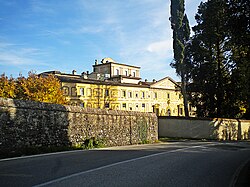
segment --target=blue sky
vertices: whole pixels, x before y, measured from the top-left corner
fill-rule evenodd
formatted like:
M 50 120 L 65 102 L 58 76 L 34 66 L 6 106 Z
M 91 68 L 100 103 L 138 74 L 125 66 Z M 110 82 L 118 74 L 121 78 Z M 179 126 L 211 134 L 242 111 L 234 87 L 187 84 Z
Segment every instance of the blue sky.
M 100 61 L 103 57 L 110 57 L 119 63 L 124 63 L 141 67 L 141 78 L 150 80 L 154 79 L 158 80 L 164 77 L 169 76 L 178 81 L 175 70 L 169 66 L 173 59 L 172 42 L 172 32 L 169 21 L 170 13 L 170 0 L 0 0 L 0 74 L 4 73 L 9 76 L 17 77 L 20 73 L 25 76 L 31 69 L 38 73 L 51 70 L 58 70 L 65 73 L 70 73 L 74 68 L 78 74 L 84 71 L 92 71 L 92 66 L 96 58 Z M 186 10 L 191 26 L 195 24 L 194 16 L 201 1 L 202 0 L 186 0 Z

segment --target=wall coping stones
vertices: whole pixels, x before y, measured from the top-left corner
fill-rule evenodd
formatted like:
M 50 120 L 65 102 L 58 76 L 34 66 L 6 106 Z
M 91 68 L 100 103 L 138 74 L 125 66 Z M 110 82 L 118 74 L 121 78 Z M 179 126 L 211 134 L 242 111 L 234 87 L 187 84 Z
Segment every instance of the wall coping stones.
M 64 105 L 41 102 L 26 100 L 21 100 L 6 98 L 1 98 L 0 96 L 0 106 L 5 107 L 19 108 L 26 109 L 40 110 L 53 111 L 59 111 L 77 113 L 96 114 L 108 115 L 135 116 L 156 116 L 156 114 L 154 113 L 148 113 L 133 111 L 114 110 L 106 109 L 86 108 L 84 108 L 77 106 Z

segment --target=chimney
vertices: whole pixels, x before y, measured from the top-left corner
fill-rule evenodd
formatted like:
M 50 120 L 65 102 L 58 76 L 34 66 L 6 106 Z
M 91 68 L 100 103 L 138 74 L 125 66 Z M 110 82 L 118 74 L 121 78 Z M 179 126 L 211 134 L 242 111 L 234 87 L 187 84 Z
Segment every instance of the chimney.
M 153 80 L 154 84 L 156 81 L 154 78 Z
M 89 71 L 87 71 L 87 75 L 89 75 Z
M 95 63 L 95 65 L 98 65 L 98 60 L 96 58 Z
M 146 82 L 149 80 L 145 79 L 145 83 Z
M 83 73 L 82 71 L 81 76 L 83 79 L 88 79 L 88 77 L 86 73 L 84 71 Z
M 74 76 L 76 74 L 76 70 L 73 70 L 72 73 Z

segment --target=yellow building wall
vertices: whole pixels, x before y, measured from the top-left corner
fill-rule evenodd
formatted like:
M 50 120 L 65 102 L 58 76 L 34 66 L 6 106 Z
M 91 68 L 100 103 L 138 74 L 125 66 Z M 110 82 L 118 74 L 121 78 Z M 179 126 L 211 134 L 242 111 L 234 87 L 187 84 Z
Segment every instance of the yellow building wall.
M 184 116 L 183 102 L 183 98 L 180 91 L 172 90 L 167 90 L 156 88 L 132 87 L 125 86 L 103 85 L 92 84 L 82 83 L 70 83 L 62 82 L 62 88 L 64 93 L 68 100 L 70 105 L 76 105 L 84 107 L 97 108 L 107 108 L 115 110 L 128 110 L 144 112 L 155 112 L 159 115 L 163 116 L 167 115 L 176 116 Z

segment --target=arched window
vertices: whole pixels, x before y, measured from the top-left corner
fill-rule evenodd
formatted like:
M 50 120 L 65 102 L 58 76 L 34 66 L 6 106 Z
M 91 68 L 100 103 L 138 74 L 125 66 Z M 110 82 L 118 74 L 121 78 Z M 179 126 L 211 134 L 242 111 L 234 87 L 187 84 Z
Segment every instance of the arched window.
M 171 116 L 171 110 L 169 108 L 167 111 L 167 116 Z
M 71 89 L 71 94 L 72 96 L 76 96 L 76 89 L 77 88 L 73 87 Z
M 63 91 L 63 95 L 68 96 L 69 94 L 69 87 L 65 86 L 64 85 L 62 89 Z

